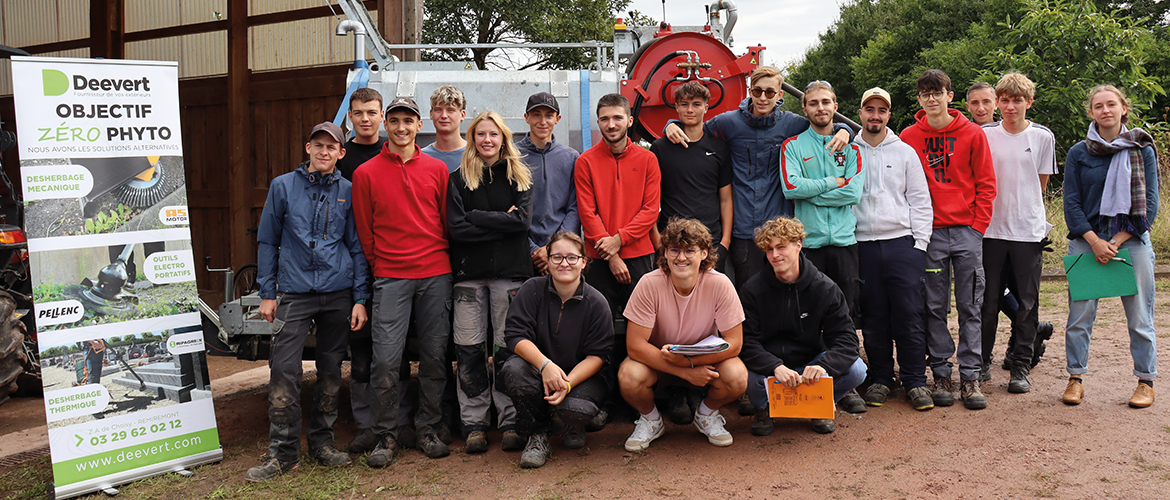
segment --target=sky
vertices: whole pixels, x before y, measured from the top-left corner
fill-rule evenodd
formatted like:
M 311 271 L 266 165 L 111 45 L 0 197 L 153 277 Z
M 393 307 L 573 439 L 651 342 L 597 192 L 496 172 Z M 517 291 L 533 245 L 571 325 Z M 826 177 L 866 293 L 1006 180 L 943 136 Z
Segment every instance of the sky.
M 738 20 L 732 32 L 733 39 L 732 50 L 737 55 L 743 54 L 749 45 L 762 45 L 766 47 L 763 58 L 764 63 L 781 67 L 800 58 L 808 48 L 817 42 L 818 38 L 839 16 L 840 6 L 848 0 L 817 1 L 803 0 L 736 0 Z M 666 0 L 666 21 L 673 25 L 705 25 L 705 7 L 715 0 Z M 633 0 L 627 10 L 635 9 L 658 20 L 663 17 L 663 0 Z

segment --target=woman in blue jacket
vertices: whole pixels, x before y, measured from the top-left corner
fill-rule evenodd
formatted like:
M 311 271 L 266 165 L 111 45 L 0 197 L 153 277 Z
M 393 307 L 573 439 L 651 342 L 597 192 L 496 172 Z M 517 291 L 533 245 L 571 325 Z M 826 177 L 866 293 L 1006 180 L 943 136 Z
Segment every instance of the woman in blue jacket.
M 1138 294 L 1121 297 L 1127 319 L 1135 376 L 1139 378 L 1137 388 L 1129 401 L 1130 407 L 1145 408 L 1154 402 L 1153 380 L 1156 375 L 1156 340 L 1154 324 L 1154 253 L 1151 245 L 1150 230 L 1157 213 L 1159 180 L 1156 156 L 1152 137 L 1142 129 L 1128 129 L 1129 103 L 1124 93 L 1112 85 L 1101 85 L 1089 91 L 1087 105 L 1091 122 L 1086 139 L 1074 145 L 1066 157 L 1064 185 L 1064 213 L 1069 232 L 1069 255 L 1091 254 L 1100 265 L 1107 264 L 1122 249 L 1128 249 L 1138 288 Z M 1078 405 L 1084 396 L 1083 380 L 1087 367 L 1089 344 L 1098 303 L 1097 299 L 1076 301 L 1070 299 L 1066 338 L 1067 370 L 1071 377 L 1061 400 L 1070 405 Z

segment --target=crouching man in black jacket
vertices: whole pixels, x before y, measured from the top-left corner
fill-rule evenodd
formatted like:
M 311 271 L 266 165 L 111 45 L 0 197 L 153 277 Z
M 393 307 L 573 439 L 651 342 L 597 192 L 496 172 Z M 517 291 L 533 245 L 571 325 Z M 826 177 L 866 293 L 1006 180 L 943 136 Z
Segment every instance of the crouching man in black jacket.
M 755 233 L 755 243 L 764 252 L 771 267 L 750 278 L 739 292 L 745 314 L 743 347 L 740 356 L 749 371 L 748 395 L 757 410 L 751 428 L 753 434 L 761 436 L 772 433 L 773 423 L 769 414 L 766 380 L 771 375 L 792 388 L 802 383 L 812 383 L 827 373 L 834 378 L 834 399 L 838 401 L 863 382 L 868 367 L 859 358 L 859 341 L 843 294 L 836 284 L 822 273 L 801 254 L 802 242 L 806 235 L 802 223 L 792 218 L 778 217 L 765 222 Z M 835 427 L 833 419 L 812 419 L 813 430 L 821 434 L 834 432 Z

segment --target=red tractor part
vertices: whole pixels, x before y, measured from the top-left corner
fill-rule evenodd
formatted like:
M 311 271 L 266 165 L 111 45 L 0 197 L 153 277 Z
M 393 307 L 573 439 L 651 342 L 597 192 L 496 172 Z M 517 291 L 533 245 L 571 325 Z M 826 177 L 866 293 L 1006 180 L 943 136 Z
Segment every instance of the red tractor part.
M 665 35 L 640 47 L 631 59 L 626 79 L 621 82 L 621 94 L 630 100 L 634 119 L 632 131 L 635 137 L 651 140 L 661 137 L 663 129 L 669 120 L 678 118 L 674 103 L 674 90 L 687 81 L 696 80 L 707 86 L 711 93 L 707 115 L 708 119 L 722 112 L 735 109 L 748 94 L 748 78 L 752 70 L 759 66 L 761 52 L 766 48 L 752 45 L 744 56 L 737 57 L 724 43 L 708 34 L 692 32 L 679 32 Z

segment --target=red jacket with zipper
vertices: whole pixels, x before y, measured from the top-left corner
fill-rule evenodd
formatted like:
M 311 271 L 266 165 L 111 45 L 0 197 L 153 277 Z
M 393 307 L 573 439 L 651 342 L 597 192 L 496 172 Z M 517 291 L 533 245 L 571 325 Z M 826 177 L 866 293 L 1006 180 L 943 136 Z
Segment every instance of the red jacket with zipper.
M 598 239 L 619 234 L 622 242 L 619 256 L 623 259 L 639 257 L 653 253 L 654 249 L 648 233 L 658 218 L 660 198 L 660 172 L 656 155 L 627 139 L 627 146 L 621 154 L 614 155 L 605 141 L 600 141 L 580 155 L 576 162 L 574 174 L 579 214 L 589 257 L 595 259 L 601 258 L 593 247 Z

